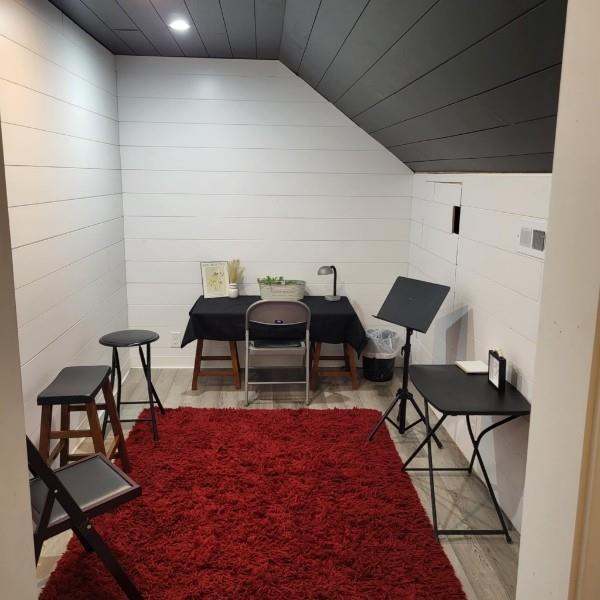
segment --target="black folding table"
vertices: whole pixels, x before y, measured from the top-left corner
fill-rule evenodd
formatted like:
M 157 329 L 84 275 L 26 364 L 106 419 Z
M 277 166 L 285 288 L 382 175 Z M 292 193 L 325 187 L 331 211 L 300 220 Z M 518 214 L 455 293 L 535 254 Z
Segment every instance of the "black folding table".
M 427 471 L 429 475 L 433 525 L 436 537 L 440 535 L 491 535 L 502 534 L 510 544 L 511 540 L 505 518 L 499 505 L 479 450 L 479 445 L 486 434 L 504 424 L 530 413 L 530 404 L 514 386 L 507 382 L 504 392 L 500 392 L 489 383 L 487 374 L 467 374 L 455 365 L 416 365 L 410 367 L 410 376 L 414 385 L 424 398 L 425 403 L 424 410 L 427 435 L 405 462 L 403 471 Z M 463 471 L 472 472 L 475 459 L 477 459 L 501 526 L 501 529 L 438 529 L 434 477 L 434 471 Z M 473 451 L 468 467 L 434 467 L 431 449 L 431 440 L 448 416 L 465 416 Z M 471 421 L 471 416 L 495 416 L 501 418 L 475 436 Z M 428 467 L 407 467 L 425 445 L 427 449 Z M 429 404 L 443 414 L 436 424 L 431 428 L 429 413 Z

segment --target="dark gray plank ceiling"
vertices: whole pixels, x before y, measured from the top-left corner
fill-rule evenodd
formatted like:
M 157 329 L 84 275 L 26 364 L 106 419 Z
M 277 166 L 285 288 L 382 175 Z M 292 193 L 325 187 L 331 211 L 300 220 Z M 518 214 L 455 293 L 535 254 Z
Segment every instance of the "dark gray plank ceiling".
M 279 59 L 415 171 L 489 171 L 504 172 L 551 171 L 565 18 L 567 0 L 51 0 L 55 5 L 115 54 Z M 186 19 L 192 27 L 186 32 L 175 32 L 167 25 L 176 18 Z

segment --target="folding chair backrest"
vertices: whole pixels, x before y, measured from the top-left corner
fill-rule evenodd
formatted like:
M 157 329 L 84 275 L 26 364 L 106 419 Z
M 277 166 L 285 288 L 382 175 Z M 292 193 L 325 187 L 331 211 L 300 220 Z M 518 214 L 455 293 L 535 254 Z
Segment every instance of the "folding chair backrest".
M 85 520 L 111 510 L 141 494 L 141 487 L 100 454 L 90 456 L 69 464 L 55 471 L 47 465 L 33 443 L 27 438 L 27 447 L 29 470 L 36 477 L 30 481 L 30 489 L 36 558 L 44 540 L 65 530 L 82 524 Z
M 46 530 L 54 507 L 54 503 L 58 501 L 71 518 L 77 520 L 83 520 L 84 516 L 80 508 L 51 468 L 47 465 L 31 440 L 27 436 L 26 440 L 27 446 L 28 467 L 31 474 L 40 479 L 44 484 L 48 491 L 46 495 L 42 510 L 36 509 L 32 506 L 32 516 L 34 528 L 34 542 L 36 558 L 36 563 L 39 556 L 41 545 L 46 538 Z
M 263 300 L 253 303 L 246 311 L 246 329 L 250 339 L 303 339 L 310 325 L 311 312 L 308 306 L 301 302 L 290 300 Z

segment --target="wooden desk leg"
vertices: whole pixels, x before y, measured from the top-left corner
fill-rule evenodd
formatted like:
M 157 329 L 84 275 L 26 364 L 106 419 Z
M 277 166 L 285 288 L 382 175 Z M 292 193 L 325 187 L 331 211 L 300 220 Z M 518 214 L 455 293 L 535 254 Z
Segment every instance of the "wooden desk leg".
M 311 367 L 311 383 L 310 388 L 314 391 L 318 390 L 319 380 L 319 367 L 321 352 L 321 348 L 322 344 L 319 342 L 313 343 L 313 355 Z
M 111 427 L 115 440 L 115 448 L 118 449 L 118 457 L 120 458 L 122 467 L 125 472 L 129 472 L 131 468 L 125 441 L 124 435 L 115 402 L 111 384 L 107 378 L 104 383 L 102 388 L 105 401 L 106 410 L 109 416 Z
M 198 338 L 196 346 L 195 359 L 192 380 L 192 385 L 191 389 L 196 392 L 197 388 L 198 378 L 200 374 L 203 346 L 203 340 Z
M 355 390 L 359 388 L 359 379 L 357 370 L 356 361 L 354 350 L 350 345 L 346 343 L 344 347 L 345 354 L 347 358 L 352 384 L 352 389 Z
M 233 341 L 229 342 L 233 375 L 233 379 L 236 389 L 241 389 L 240 366 L 238 353 L 237 348 L 237 342 Z

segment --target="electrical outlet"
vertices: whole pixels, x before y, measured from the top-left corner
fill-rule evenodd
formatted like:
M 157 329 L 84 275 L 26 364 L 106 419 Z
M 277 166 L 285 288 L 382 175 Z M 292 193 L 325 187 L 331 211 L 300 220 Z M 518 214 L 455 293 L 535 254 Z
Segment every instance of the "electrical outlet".
M 182 340 L 182 336 L 181 332 L 170 332 L 171 340 L 170 348 L 179 348 L 181 345 Z

